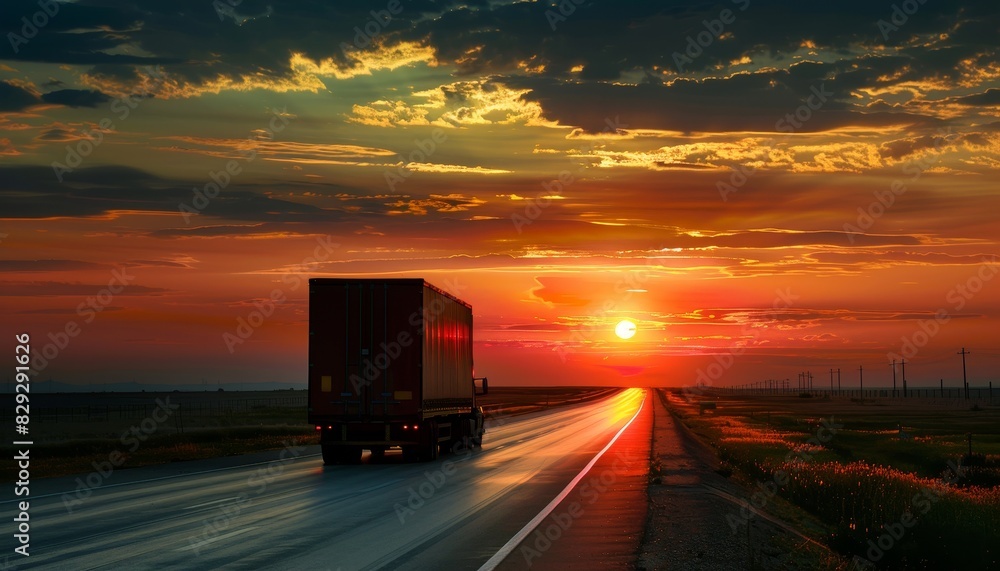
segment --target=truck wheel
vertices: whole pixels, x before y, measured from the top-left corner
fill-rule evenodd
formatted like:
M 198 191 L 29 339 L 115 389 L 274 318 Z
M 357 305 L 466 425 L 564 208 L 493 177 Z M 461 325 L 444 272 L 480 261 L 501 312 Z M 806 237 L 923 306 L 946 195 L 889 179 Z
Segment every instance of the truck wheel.
M 433 461 L 437 459 L 439 447 L 438 443 L 434 442 L 428 445 L 424 446 L 423 455 L 422 461 Z
M 482 442 L 485 431 L 484 424 L 485 426 L 485 416 L 481 407 L 477 407 L 473 415 L 473 434 L 472 443 L 477 446 L 482 447 Z
M 427 442 L 421 445 L 421 460 L 426 461 L 433 461 L 437 459 L 439 447 L 438 437 L 439 435 L 437 423 L 432 420 L 425 423 Z
M 329 445 L 321 445 L 322 455 L 324 465 L 332 465 L 337 463 L 336 447 Z
M 439 446 L 435 436 L 431 442 L 421 446 L 421 461 L 435 461 L 438 457 Z

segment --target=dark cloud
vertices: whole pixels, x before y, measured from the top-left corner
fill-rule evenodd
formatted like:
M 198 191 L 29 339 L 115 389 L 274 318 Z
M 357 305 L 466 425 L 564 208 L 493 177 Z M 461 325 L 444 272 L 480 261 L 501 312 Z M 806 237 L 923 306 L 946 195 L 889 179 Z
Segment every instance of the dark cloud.
M 955 98 L 954 102 L 965 105 L 986 106 L 996 106 L 1000 105 L 1000 89 L 987 89 L 985 92 L 962 97 Z
M 805 322 L 814 324 L 821 321 L 908 321 L 934 319 L 937 314 L 936 309 L 919 312 L 903 312 L 891 310 L 866 310 L 838 308 L 702 308 L 694 312 L 677 317 L 683 320 L 691 320 L 700 323 L 728 323 L 751 322 L 761 323 L 780 322 Z M 951 317 L 968 318 L 980 317 L 976 314 L 964 313 L 952 313 Z
M 52 259 L 48 260 L 0 260 L 0 272 L 48 272 L 71 271 L 103 269 L 110 269 L 107 265 L 75 260 L 65 260 Z
M 388 212 L 398 210 L 398 197 L 381 198 L 365 197 L 367 193 L 341 185 L 301 184 L 288 182 L 258 181 L 235 182 L 205 203 L 196 202 L 193 188 L 203 189 L 211 180 L 174 180 L 157 178 L 141 170 L 116 166 L 81 168 L 63 175 L 64 182 L 58 181 L 51 168 L 39 166 L 0 167 L 0 212 L 11 218 L 96 217 L 118 211 L 168 212 L 176 214 L 179 228 L 153 234 L 159 236 L 225 235 L 214 233 L 214 223 L 221 220 L 269 224 L 268 230 L 259 230 L 252 225 L 232 225 L 235 234 L 250 234 L 270 231 L 296 233 L 307 224 L 313 233 L 329 234 L 315 225 L 353 223 L 383 219 Z M 297 191 L 338 198 L 343 208 L 321 208 L 307 203 L 270 196 L 276 184 L 280 184 L 283 192 Z M 47 140 L 64 141 L 71 136 L 69 131 L 48 132 Z M 363 197 L 357 199 L 341 198 L 346 191 Z
M 33 93 L 25 89 L 6 81 L 0 81 L 0 111 L 19 111 L 36 104 L 40 102 L 39 98 Z
M 836 90 L 822 82 L 802 88 L 784 80 L 790 76 L 789 72 L 780 71 L 767 74 L 745 74 L 726 79 L 710 79 L 702 81 L 679 80 L 669 85 L 627 85 L 608 83 L 586 83 L 538 78 L 511 77 L 503 80 L 515 87 L 532 89 L 522 98 L 540 103 L 547 118 L 568 125 L 579 126 L 593 134 L 606 130 L 608 118 L 617 117 L 630 128 L 645 128 L 691 132 L 759 131 L 818 132 L 846 126 L 882 127 L 891 125 L 904 126 L 933 124 L 937 120 L 916 114 L 879 112 L 869 113 L 848 110 L 838 99 L 848 97 L 848 92 Z M 817 110 L 806 109 L 808 120 L 789 123 L 785 117 L 796 112 L 811 95 L 817 104 L 821 101 L 816 93 L 823 93 L 826 100 Z
M 41 16 L 36 19 L 44 24 L 39 28 L 25 23 L 23 18 L 31 22 L 35 14 L 42 11 L 37 0 L 11 0 L 0 3 L 0 20 L 6 23 L 3 36 L 15 44 L 11 58 L 15 60 L 73 64 L 113 63 L 119 65 L 130 65 L 161 61 L 179 61 L 173 58 L 147 57 L 107 53 L 117 48 L 123 47 L 134 41 L 142 41 L 139 37 L 146 19 L 153 18 L 158 11 L 146 9 L 143 3 L 106 3 L 99 0 L 86 0 L 79 2 L 53 2 L 58 8 L 58 12 Z M 162 11 L 176 15 L 183 14 L 185 7 L 193 8 L 194 1 L 172 3 Z M 155 3 L 149 2 L 151 8 Z
M 713 38 L 691 49 L 683 70 L 698 72 L 723 68 L 747 54 L 780 62 L 808 41 L 819 49 L 851 55 L 859 49 L 877 46 L 906 47 L 919 38 L 925 39 L 946 32 L 956 35 L 950 44 L 964 48 L 967 53 L 992 44 L 998 8 L 988 3 L 925 3 L 886 39 L 879 27 L 879 20 L 889 21 L 893 15 L 892 5 L 856 0 L 833 3 L 800 3 L 791 8 L 786 2 L 758 0 L 689 3 L 678 0 L 665 2 L 632 1 L 616 2 L 588 2 L 563 17 L 555 2 L 498 4 L 489 9 L 471 6 L 450 10 L 438 18 L 424 20 L 403 35 L 412 39 L 429 38 L 442 60 L 459 63 L 465 73 L 503 72 L 515 69 L 520 61 L 545 66 L 544 75 L 566 78 L 573 66 L 583 66 L 583 80 L 619 79 L 622 71 L 642 69 L 676 71 L 675 53 L 686 55 L 690 38 L 694 40 L 705 31 Z M 730 24 L 717 24 L 726 9 Z M 725 33 L 717 39 L 708 27 Z
M 569 331 L 573 328 L 565 324 L 555 323 L 533 323 L 531 324 L 517 324 L 501 327 L 500 329 L 504 331 Z
M 0 296 L 17 297 L 64 296 L 92 296 L 107 288 L 107 283 L 95 283 L 91 284 L 49 281 L 0 281 Z M 162 288 L 130 284 L 114 295 L 121 296 L 158 295 L 170 291 Z
M 156 267 L 179 268 L 188 269 L 192 267 L 190 264 L 166 260 L 129 260 L 123 264 L 129 267 Z
M 846 126 L 878 127 L 927 123 L 929 119 L 899 110 L 878 112 L 857 108 L 850 94 L 860 88 L 884 88 L 908 82 L 955 79 L 964 64 L 980 69 L 998 63 L 997 34 L 1000 6 L 987 2 L 925 2 L 894 29 L 884 26 L 894 17 L 893 5 L 861 0 L 790 5 L 776 0 L 739 0 L 691 3 L 679 1 L 569 2 L 474 2 L 410 0 L 386 24 L 376 24 L 370 12 L 386 10 L 385 2 L 330 3 L 319 1 L 244 0 L 235 7 L 223 2 L 138 0 L 123 4 L 85 0 L 63 4 L 35 39 L 20 47 L 12 59 L 88 65 L 92 79 L 139 88 L 141 65 L 161 64 L 170 76 L 196 86 L 226 78 L 239 82 L 243 78 L 286 80 L 296 77 L 288 62 L 293 52 L 317 61 L 329 60 L 346 69 L 353 61 L 341 44 L 353 44 L 359 30 L 376 31 L 374 43 L 407 40 L 431 46 L 440 62 L 455 66 L 460 74 L 501 76 L 507 84 L 534 89 L 526 98 L 541 103 L 547 117 L 595 131 L 609 113 L 630 114 L 635 127 L 705 131 L 717 129 L 772 130 L 777 119 L 800 106 L 813 87 L 825 84 L 834 94 L 800 131 L 817 131 Z M 103 101 L 101 93 L 63 90 L 45 95 L 46 101 L 91 107 Z M 5 21 L 15 22 L 39 9 L 31 0 L 15 0 L 0 9 Z M 16 110 L 32 103 L 33 94 L 0 87 L 0 106 Z M 767 70 L 728 77 L 732 62 L 748 57 Z M 997 95 L 989 91 L 961 99 L 969 105 L 995 105 Z M 828 57 L 808 62 L 790 57 L 805 46 Z M 675 81 L 679 54 L 684 54 L 682 77 L 709 76 L 705 81 Z M 125 47 L 141 49 L 148 57 L 120 54 Z M 704 46 L 687 47 L 700 35 L 711 40 Z M 572 13 L 561 14 L 559 6 L 572 6 Z M 715 23 L 726 15 L 731 23 Z
M 36 315 L 78 315 L 75 308 L 49 308 L 47 309 L 38 309 L 18 311 L 17 314 Z M 117 311 L 121 311 L 126 308 L 119 306 L 104 306 L 101 312 Z
M 144 65 L 164 64 L 170 73 L 196 83 L 223 77 L 262 76 L 287 79 L 293 75 L 288 58 L 294 50 L 316 60 L 331 58 L 345 66 L 351 61 L 340 48 L 341 41 L 352 45 L 356 34 L 354 27 L 364 28 L 373 18 L 370 12 L 386 10 L 386 2 L 354 2 L 347 6 L 315 0 L 298 2 L 266 0 L 244 0 L 234 7 L 223 1 L 182 0 L 166 3 L 150 0 L 111 4 L 98 0 L 83 0 L 72 3 L 60 3 L 60 10 L 37 35 L 45 40 L 32 40 L 20 46 L 13 60 L 100 66 L 94 73 L 99 76 Z M 427 12 L 436 12 L 441 9 L 429 0 L 404 1 L 404 10 L 384 26 L 379 25 L 376 36 L 381 39 L 408 27 Z M 19 34 L 20 18 L 38 11 L 37 3 L 30 0 L 4 2 L 0 14 L 2 21 L 14 23 L 6 31 Z M 136 47 L 151 55 L 141 56 L 113 53 L 126 47 Z
M 149 235 L 160 238 L 177 238 L 194 237 L 209 238 L 218 237 L 262 235 L 285 230 L 287 227 L 283 224 L 278 223 L 274 224 L 226 225 L 205 225 L 188 228 L 168 228 L 154 231 Z
M 64 89 L 44 94 L 41 97 L 44 102 L 58 104 L 74 108 L 83 107 L 96 107 L 111 100 L 111 97 L 98 91 L 89 90 Z
M 997 255 L 983 253 L 979 254 L 961 255 L 950 254 L 942 252 L 925 252 L 895 251 L 889 250 L 880 252 L 874 259 L 869 252 L 818 252 L 810 254 L 809 258 L 822 262 L 842 265 L 846 264 L 879 265 L 883 267 L 888 264 L 911 265 L 971 265 L 976 266 L 988 263 L 997 263 Z
M 820 85 L 833 95 L 795 132 L 813 132 L 845 127 L 916 127 L 937 124 L 936 120 L 902 107 L 874 111 L 858 106 L 854 94 L 862 88 L 886 89 L 904 83 L 957 79 L 960 67 L 971 59 L 980 68 L 999 61 L 993 39 L 997 31 L 998 7 L 982 3 L 967 5 L 925 4 L 886 39 L 880 30 L 879 21 L 893 18 L 893 6 L 861 1 L 831 4 L 808 3 L 789 8 L 785 2 L 751 2 L 663 3 L 641 2 L 587 3 L 563 18 L 550 17 L 559 10 L 550 3 L 519 3 L 490 9 L 460 8 L 423 22 L 403 35 L 414 39 L 428 37 L 439 58 L 457 66 L 462 74 L 497 74 L 506 84 L 533 90 L 523 98 L 540 103 L 547 118 L 598 133 L 604 126 L 606 117 L 618 115 L 632 127 L 705 132 L 729 130 L 774 131 L 778 120 L 801 106 Z M 733 21 L 724 27 L 725 36 L 686 52 L 689 41 L 713 26 L 724 10 L 731 10 Z M 807 45 L 816 53 L 837 58 L 793 59 L 788 55 Z M 750 73 L 730 75 L 731 62 L 750 58 L 749 70 L 769 66 Z M 677 80 L 681 60 L 682 77 L 703 76 L 699 81 Z M 901 49 L 897 53 L 884 49 L 871 56 L 875 45 Z M 640 85 L 626 74 L 642 72 Z M 533 73 L 527 74 L 518 69 L 526 65 Z M 557 29 L 549 28 L 546 12 Z
M 888 141 L 880 145 L 879 150 L 881 156 L 897 160 L 924 150 L 931 149 L 942 149 L 954 144 L 956 137 L 946 138 L 948 137 L 937 135 L 928 135 L 919 137 L 900 139 Z
M 36 140 L 50 142 L 65 142 L 77 140 L 80 138 L 77 134 L 69 130 L 61 128 L 52 128 L 41 132 L 36 138 Z
M 234 183 L 205 204 L 196 204 L 193 188 L 202 188 L 212 181 L 165 180 L 137 169 L 116 166 L 81 168 L 63 175 L 64 182 L 58 181 L 51 168 L 38 166 L 19 166 L 0 169 L 0 212 L 11 218 L 90 217 L 103 216 L 115 211 L 175 212 L 179 224 L 185 224 L 184 213 L 189 213 L 191 228 L 205 226 L 206 222 L 219 219 L 247 222 L 278 222 L 291 226 L 308 223 L 335 223 L 363 219 L 364 215 L 380 216 L 394 209 L 386 200 L 351 201 L 352 210 L 321 208 L 306 203 L 267 196 L 274 186 L 266 182 Z M 311 192 L 335 195 L 345 192 L 343 185 L 308 185 Z M 353 208 L 360 205 L 368 205 L 359 211 Z

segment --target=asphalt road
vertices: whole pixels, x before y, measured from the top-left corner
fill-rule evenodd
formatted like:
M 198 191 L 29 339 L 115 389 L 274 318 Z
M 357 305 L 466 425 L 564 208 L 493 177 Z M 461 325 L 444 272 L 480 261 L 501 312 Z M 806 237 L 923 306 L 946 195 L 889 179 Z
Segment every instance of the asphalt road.
M 101 486 L 72 493 L 79 485 L 75 476 L 32 482 L 30 559 L 10 560 L 19 569 L 291 569 L 342 570 L 386 568 L 411 569 L 479 569 L 564 490 L 635 414 L 643 400 L 643 390 L 628 389 L 600 401 L 533 414 L 497 419 L 489 429 L 482 449 L 449 454 L 432 463 L 406 464 L 393 451 L 377 463 L 366 455 L 362 465 L 323 467 L 316 447 L 290 446 L 280 452 L 125 470 L 89 479 Z M 5 513 L 14 513 L 12 501 L 0 502 Z

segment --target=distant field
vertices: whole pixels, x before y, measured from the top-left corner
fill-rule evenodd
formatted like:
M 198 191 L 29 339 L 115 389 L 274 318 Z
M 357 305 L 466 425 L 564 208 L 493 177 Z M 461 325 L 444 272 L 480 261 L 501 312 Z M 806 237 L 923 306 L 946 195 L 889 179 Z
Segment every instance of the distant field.
M 301 444 L 318 444 L 318 438 L 312 426 L 306 422 L 306 391 L 222 391 L 188 392 L 32 394 L 30 436 L 34 440 L 32 465 L 34 477 L 51 477 L 90 471 L 92 462 L 107 459 L 112 452 L 122 453 L 126 458 L 120 468 L 240 454 L 283 447 L 285 441 L 292 439 Z M 520 414 L 600 398 L 616 390 L 590 387 L 491 387 L 488 395 L 478 397 L 489 418 Z M 1 395 L 0 422 L 12 425 L 13 395 Z M 0 471 L 7 482 L 14 479 L 14 463 L 4 463 Z M 2 447 L 3 454 L 13 451 L 8 447 Z
M 957 401 L 948 406 L 927 402 L 802 398 L 796 395 L 768 396 L 734 395 L 711 391 L 689 402 L 678 393 L 669 394 L 671 407 L 684 423 L 717 448 L 725 470 L 733 470 L 756 490 L 775 484 L 777 494 L 816 515 L 829 526 L 829 544 L 843 552 L 872 559 L 889 568 L 989 568 L 1000 558 L 995 538 L 1000 537 L 1000 407 L 975 407 Z M 883 537 L 890 530 L 905 530 L 901 537 Z M 970 432 L 973 455 L 968 454 Z

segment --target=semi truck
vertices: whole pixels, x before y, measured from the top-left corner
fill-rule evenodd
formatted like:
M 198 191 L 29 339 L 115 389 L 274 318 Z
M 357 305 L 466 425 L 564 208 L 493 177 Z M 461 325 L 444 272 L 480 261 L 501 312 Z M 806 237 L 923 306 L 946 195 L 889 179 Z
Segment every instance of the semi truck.
M 405 461 L 427 461 L 436 459 L 439 453 L 461 446 L 481 446 L 485 431 L 483 410 L 476 397 L 489 391 L 487 378 L 475 379 L 473 365 L 473 321 L 471 305 L 421 279 L 313 278 L 309 280 L 308 420 L 319 433 L 324 464 L 344 464 L 359 463 L 366 448 L 377 458 L 391 448 L 400 448 Z

